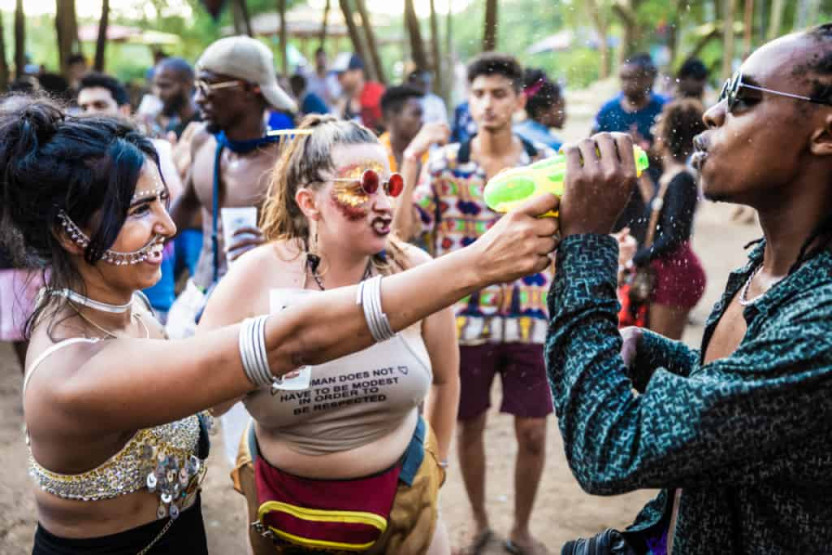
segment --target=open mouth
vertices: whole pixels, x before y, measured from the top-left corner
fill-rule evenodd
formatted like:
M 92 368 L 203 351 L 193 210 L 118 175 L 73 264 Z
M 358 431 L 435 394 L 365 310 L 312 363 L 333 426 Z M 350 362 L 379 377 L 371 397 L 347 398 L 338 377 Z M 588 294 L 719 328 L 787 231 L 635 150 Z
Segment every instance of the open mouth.
M 148 247 L 146 261 L 152 264 L 161 264 L 163 257 L 164 248 L 165 246 L 163 240 L 155 243 Z
M 708 142 L 702 135 L 698 135 L 693 139 L 694 153 L 691 158 L 691 163 L 696 170 L 701 170 L 708 158 Z
M 371 226 L 374 232 L 379 235 L 385 236 L 389 234 L 391 230 L 392 219 L 386 218 L 377 218 L 372 221 Z

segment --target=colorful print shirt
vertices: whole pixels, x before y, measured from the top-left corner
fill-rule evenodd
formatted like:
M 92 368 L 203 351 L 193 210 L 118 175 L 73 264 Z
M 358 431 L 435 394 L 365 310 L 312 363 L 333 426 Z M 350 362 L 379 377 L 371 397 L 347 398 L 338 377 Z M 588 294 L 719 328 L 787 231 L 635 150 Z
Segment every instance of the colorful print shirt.
M 470 158 L 470 142 L 449 145 L 432 153 L 420 182 L 414 190 L 414 203 L 421 217 L 423 237 L 432 255 L 440 256 L 471 244 L 491 227 L 501 216 L 487 207 L 483 198 L 483 188 L 486 182 L 485 170 Z M 474 293 L 456 304 L 458 336 L 462 345 L 511 342 L 544 344 L 547 325 L 546 296 L 552 277 L 551 271 L 532 275 L 508 284 L 494 285 Z M 523 166 L 556 153 L 542 145 L 524 142 L 524 151 L 518 166 Z
M 610 495 L 645 488 L 663 488 L 661 494 L 643 510 L 626 535 L 646 548 L 662 543 L 669 521 L 675 491 L 681 489 L 673 555 L 727 553 L 829 553 L 832 549 L 832 391 L 832 252 L 816 255 L 743 311 L 748 330 L 733 355 L 704 364 L 702 356 L 726 308 L 762 261 L 764 244 L 754 249 L 746 266 L 730 275 L 725 292 L 707 321 L 701 352 L 649 332 L 642 336 L 632 368 L 625 367 L 620 356 L 621 339 L 618 331 L 616 291 L 617 247 L 613 238 L 596 235 L 569 236 L 558 246 L 557 271 L 548 300 L 552 316 L 545 352 L 553 398 L 569 464 L 580 485 L 591 494 Z

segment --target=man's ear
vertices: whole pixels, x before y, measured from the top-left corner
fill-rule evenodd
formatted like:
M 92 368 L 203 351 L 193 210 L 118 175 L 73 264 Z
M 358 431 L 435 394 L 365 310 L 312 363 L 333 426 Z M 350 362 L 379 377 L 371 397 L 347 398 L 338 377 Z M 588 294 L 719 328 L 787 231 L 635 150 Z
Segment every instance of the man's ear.
M 525 109 L 526 103 L 527 103 L 527 99 L 526 95 L 521 88 L 517 95 L 517 102 L 515 111 L 519 111 Z
M 319 220 L 321 215 L 317 203 L 317 197 L 316 192 L 306 186 L 298 189 L 295 195 L 295 200 L 301 211 L 307 219 L 314 221 Z
M 121 115 L 125 118 L 130 118 L 131 114 L 131 107 L 129 103 L 127 103 L 118 107 L 118 110 Z
M 827 110 L 828 113 L 820 119 L 820 124 L 813 132 L 810 139 L 810 151 L 814 154 L 820 156 L 827 156 L 832 155 L 832 111 Z

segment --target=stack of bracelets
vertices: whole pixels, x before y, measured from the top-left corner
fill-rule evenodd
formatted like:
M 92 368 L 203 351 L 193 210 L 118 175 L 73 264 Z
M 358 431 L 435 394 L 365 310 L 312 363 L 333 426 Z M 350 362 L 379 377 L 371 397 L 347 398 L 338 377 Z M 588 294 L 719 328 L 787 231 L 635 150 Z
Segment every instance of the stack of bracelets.
M 245 374 L 252 383 L 259 388 L 264 387 L 270 387 L 273 395 L 277 393 L 282 383 L 282 377 L 277 377 L 272 374 L 268 362 L 268 351 L 266 345 L 265 328 L 268 315 L 263 315 L 257 317 L 245 319 L 242 324 L 239 337 L 239 349 Z M 382 276 L 376 276 L 359 284 L 356 304 L 362 306 L 368 327 L 375 341 L 381 342 L 392 338 L 395 334 L 381 305 L 381 282 Z

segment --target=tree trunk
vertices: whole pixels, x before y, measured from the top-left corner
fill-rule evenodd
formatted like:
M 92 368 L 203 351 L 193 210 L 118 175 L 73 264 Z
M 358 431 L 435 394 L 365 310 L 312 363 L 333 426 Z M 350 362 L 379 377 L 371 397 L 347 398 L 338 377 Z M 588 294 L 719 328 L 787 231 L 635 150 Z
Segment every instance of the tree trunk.
M 288 47 L 288 41 L 286 17 L 286 0 L 278 0 L 277 5 L 280 22 L 280 29 L 279 44 L 281 59 L 281 69 L 283 76 L 289 76 Z
M 435 78 L 433 84 L 433 92 L 439 94 L 443 91 L 444 74 L 443 61 L 441 54 L 440 48 L 439 27 L 437 14 L 435 8 L 435 4 L 434 0 L 430 0 L 430 16 L 431 38 L 431 44 L 433 67 Z
M 486 9 L 484 23 L 484 28 L 482 50 L 485 52 L 496 50 L 497 46 L 497 29 L 498 19 L 497 6 L 498 8 L 497 0 L 486 0 Z
M 589 14 L 599 38 L 599 53 L 600 57 L 599 78 L 604 79 L 608 77 L 610 70 L 609 49 L 607 40 L 608 28 L 608 23 L 602 13 L 598 4 L 597 0 L 587 0 L 586 4 Z
M 344 17 L 355 53 L 363 60 L 367 60 L 366 52 L 356 25 L 354 20 L 351 6 L 348 0 L 339 0 L 339 4 Z
M 618 16 L 622 23 L 623 29 L 623 34 L 620 55 L 621 61 L 625 60 L 632 54 L 638 50 L 641 45 L 642 38 L 642 34 L 637 17 L 638 0 L 617 0 L 612 7 L 614 13 Z
M 246 2 L 246 0 L 232 0 L 232 17 L 236 35 L 240 35 L 244 34 L 253 37 L 253 32 Z
M 772 40 L 780 34 L 784 5 L 784 0 L 773 0 L 771 6 L 771 13 L 768 31 L 767 34 L 767 40 Z
M 750 54 L 752 47 L 754 4 L 754 0 L 745 0 L 744 11 L 744 26 L 743 30 L 744 34 L 743 41 L 743 51 L 742 58 L 745 59 Z
M 0 92 L 4 92 L 8 89 L 9 75 L 9 69 L 6 60 L 5 42 L 4 33 L 4 27 L 2 17 L 2 13 L 0 10 Z
M 320 34 L 319 38 L 320 48 L 323 48 L 326 41 L 328 28 L 328 20 L 330 9 L 331 4 L 331 0 L 326 0 L 326 3 L 324 9 Z
M 375 37 L 371 21 L 363 0 L 355 0 L 357 9 L 361 18 L 368 51 L 370 55 L 372 65 L 378 81 L 386 85 L 386 80 Z
M 431 68 L 430 66 L 421 33 L 419 21 L 416 15 L 413 0 L 406 0 L 404 5 L 405 11 L 404 16 L 410 42 L 411 53 L 414 63 L 418 69 L 422 70 Z
M 25 16 L 22 0 L 16 0 L 14 19 L 15 51 L 14 55 L 15 63 L 15 74 L 18 78 L 24 74 L 26 61 L 25 50 Z
M 109 14 L 109 0 L 103 0 L 101 16 L 99 24 L 95 55 L 94 64 L 95 71 L 102 72 L 104 71 L 105 63 L 105 52 L 107 41 L 107 34 Z
M 725 79 L 729 78 L 733 72 L 733 63 L 735 42 L 734 38 L 734 20 L 736 8 L 736 0 L 723 0 L 723 55 L 722 78 Z
M 67 69 L 67 59 L 76 49 L 79 42 L 74 0 L 56 0 L 56 31 L 60 69 L 62 74 L 66 77 Z

